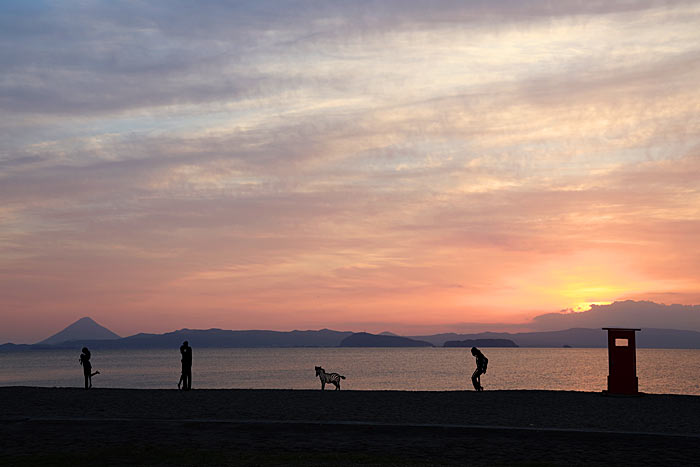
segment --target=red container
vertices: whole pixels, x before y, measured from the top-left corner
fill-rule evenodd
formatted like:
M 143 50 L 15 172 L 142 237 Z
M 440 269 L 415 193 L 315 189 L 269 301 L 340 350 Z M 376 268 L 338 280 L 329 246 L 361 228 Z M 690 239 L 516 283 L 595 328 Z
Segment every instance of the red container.
M 608 348 L 609 360 L 608 393 L 613 394 L 635 395 L 638 394 L 638 379 L 636 373 L 636 351 L 635 332 L 641 329 L 615 328 L 601 328 L 608 331 Z

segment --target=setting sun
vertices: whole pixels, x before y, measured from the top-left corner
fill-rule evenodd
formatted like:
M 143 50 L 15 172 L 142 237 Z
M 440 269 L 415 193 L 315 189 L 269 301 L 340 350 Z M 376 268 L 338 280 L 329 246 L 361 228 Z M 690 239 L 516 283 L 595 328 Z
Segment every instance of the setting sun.
M 691 3 L 624 8 L 563 4 L 534 11 L 521 4 L 361 5 L 327 4 L 320 9 L 279 7 L 274 15 L 248 5 L 194 8 L 196 29 L 181 31 L 167 20 L 179 10 L 126 2 L 117 17 L 97 5 L 86 24 L 61 2 L 35 10 L 16 2 L 17 25 L 27 14 L 62 38 L 46 42 L 29 27 L 5 34 L 14 52 L 3 59 L 5 99 L 1 99 L 3 150 L 0 156 L 0 311 L 5 314 L 0 339 L 32 341 L 63 324 L 89 314 L 124 334 L 139 331 L 159 332 L 185 327 L 385 330 L 472 329 L 480 323 L 528 327 L 539 314 L 629 299 L 685 304 L 700 302 L 700 214 L 697 40 L 699 6 Z
M 685 0 L 1 0 L 0 9 L 0 441 L 0 465 L 407 465 L 698 465 L 700 449 L 700 0 Z

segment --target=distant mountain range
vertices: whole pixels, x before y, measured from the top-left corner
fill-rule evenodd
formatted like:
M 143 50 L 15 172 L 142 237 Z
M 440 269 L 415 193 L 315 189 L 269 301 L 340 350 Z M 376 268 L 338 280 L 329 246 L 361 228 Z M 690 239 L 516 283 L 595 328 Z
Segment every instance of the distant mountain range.
M 58 333 L 34 345 L 17 345 L 9 343 L 0 345 L 0 351 L 13 351 L 55 349 L 79 349 L 84 346 L 94 349 L 138 349 L 177 348 L 186 339 L 192 346 L 203 348 L 315 347 L 425 347 L 430 346 L 445 347 L 607 347 L 607 333 L 601 329 L 575 328 L 558 331 L 516 333 L 501 333 L 487 332 L 475 334 L 463 334 L 449 333 L 421 336 L 399 336 L 387 331 L 380 334 L 358 333 L 325 329 L 287 332 L 263 330 L 228 330 L 216 329 L 200 330 L 184 329 L 162 334 L 148 334 L 142 333 L 122 338 L 86 316 Z M 641 348 L 673 348 L 700 349 L 700 332 L 666 329 L 646 328 L 637 334 L 637 346 Z
M 388 335 L 388 333 L 384 333 L 380 335 L 376 335 L 364 332 L 352 334 L 341 341 L 339 347 L 434 347 L 432 343 L 395 335 Z
M 444 342 L 443 346 L 446 347 L 515 347 L 520 347 L 511 340 L 507 339 L 467 339 L 462 341 L 457 340 Z

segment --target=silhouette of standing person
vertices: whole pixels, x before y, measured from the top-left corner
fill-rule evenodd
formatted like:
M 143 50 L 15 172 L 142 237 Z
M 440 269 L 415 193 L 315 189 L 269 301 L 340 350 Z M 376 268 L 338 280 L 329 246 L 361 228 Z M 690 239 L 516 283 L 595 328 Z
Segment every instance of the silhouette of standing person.
M 90 362 L 91 354 L 87 347 L 83 347 L 82 352 L 79 358 L 80 363 L 83 368 L 85 389 L 88 389 L 92 387 L 91 377 L 101 373 L 98 371 L 92 372 L 92 367 Z
M 191 388 L 192 376 L 191 372 L 192 362 L 192 348 L 188 345 L 188 341 L 184 341 L 180 348 L 180 352 L 182 356 L 182 372 L 180 381 L 178 384 L 178 388 L 182 383 L 182 390 L 190 390 Z
M 476 391 L 483 391 L 483 387 L 481 386 L 480 379 L 481 374 L 486 373 L 488 362 L 488 360 L 478 348 L 472 346 L 471 350 L 471 354 L 476 357 L 476 363 L 477 367 L 472 376 L 472 382 L 474 387 Z

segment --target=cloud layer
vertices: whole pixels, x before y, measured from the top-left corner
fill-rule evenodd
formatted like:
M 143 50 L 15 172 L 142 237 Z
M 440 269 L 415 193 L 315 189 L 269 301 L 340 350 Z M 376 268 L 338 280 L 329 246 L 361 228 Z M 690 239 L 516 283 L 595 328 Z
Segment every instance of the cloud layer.
M 4 325 L 0 341 L 37 339 L 78 317 L 89 315 L 121 334 L 187 327 L 267 328 L 328 327 L 376 331 L 389 322 L 396 330 L 461 322 L 519 322 L 546 311 L 629 298 L 688 304 L 700 303 L 700 95 L 696 87 L 700 79 L 700 8 L 696 2 L 432 2 L 205 2 L 16 2 L 5 2 L 0 13 L 0 311 Z
M 700 305 L 691 306 L 675 304 L 671 305 L 661 305 L 653 302 L 628 300 L 607 305 L 592 305 L 591 309 L 585 312 L 553 313 L 544 314 L 534 318 L 531 325 L 537 330 L 556 330 L 574 328 L 620 327 L 627 328 L 650 328 L 691 330 L 700 331 Z

